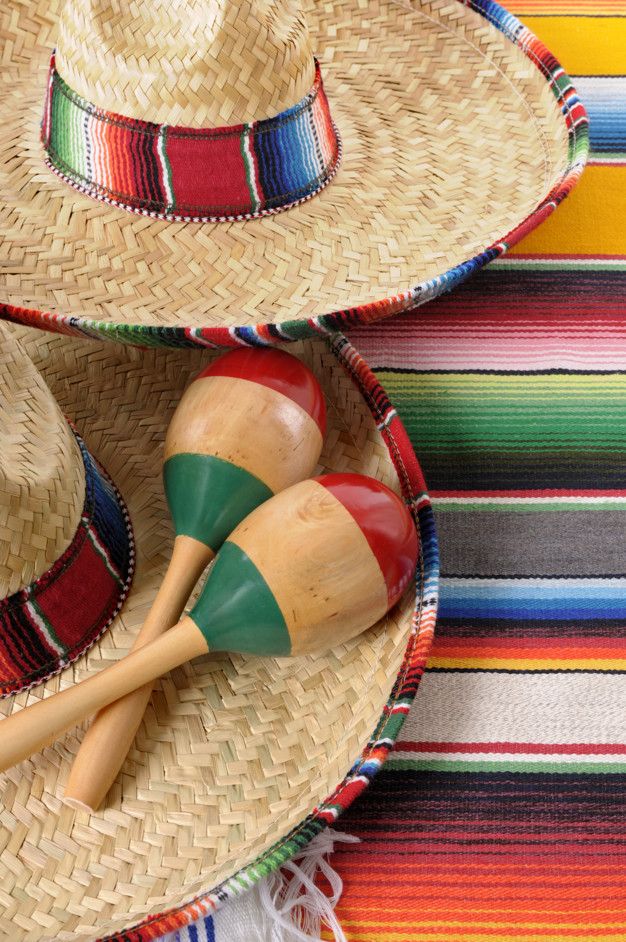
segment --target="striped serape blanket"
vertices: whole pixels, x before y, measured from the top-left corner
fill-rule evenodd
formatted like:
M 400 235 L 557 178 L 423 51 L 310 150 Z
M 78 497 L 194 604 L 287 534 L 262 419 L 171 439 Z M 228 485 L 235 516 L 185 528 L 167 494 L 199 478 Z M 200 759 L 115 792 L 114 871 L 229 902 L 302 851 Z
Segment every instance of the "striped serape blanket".
M 626 367 L 626 2 L 619 0 L 516 0 L 513 10 L 557 56 L 571 76 L 589 112 L 592 154 L 581 183 L 556 214 L 508 255 L 454 293 L 378 329 L 355 332 L 351 339 L 374 367 L 405 422 L 421 462 L 434 503 L 442 558 L 440 618 L 430 664 L 392 757 L 364 798 L 340 820 L 341 829 L 364 839 L 361 844 L 341 845 L 331 860 L 346 882 L 338 912 L 349 942 L 549 942 L 626 939 Z

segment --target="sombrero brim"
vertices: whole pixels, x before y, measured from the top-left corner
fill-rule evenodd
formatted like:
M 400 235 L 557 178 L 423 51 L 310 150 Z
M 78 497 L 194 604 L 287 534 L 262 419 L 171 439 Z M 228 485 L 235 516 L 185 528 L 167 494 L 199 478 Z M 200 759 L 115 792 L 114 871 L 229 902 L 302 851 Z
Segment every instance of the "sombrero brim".
M 327 328 L 377 319 L 428 300 L 496 257 L 549 214 L 577 181 L 587 155 L 587 120 L 569 80 L 552 55 L 516 19 L 490 0 L 464 0 L 460 3 L 372 0 L 365 8 L 356 0 L 328 4 L 308 2 L 308 19 L 334 117 L 345 146 L 342 166 L 330 185 L 310 201 L 273 217 L 229 223 L 179 223 L 138 216 L 75 192 L 44 166 L 39 134 L 49 56 L 61 0 L 30 16 L 27 5 L 7 5 L 0 16 L 12 57 L 3 65 L 0 110 L 4 131 L 0 149 L 0 228 L 6 262 L 0 280 L 5 316 L 54 329 L 167 345 L 230 341 L 236 327 L 243 341 L 293 339 Z
M 158 681 L 141 730 L 102 811 L 92 816 L 62 805 L 63 788 L 83 734 L 77 730 L 3 776 L 0 806 L 3 821 L 12 823 L 11 841 L 0 850 L 1 935 L 17 940 L 92 940 L 149 921 L 126 938 L 150 939 L 208 911 L 278 866 L 335 817 L 363 789 L 391 747 L 416 688 L 432 634 L 435 610 L 435 558 L 430 511 L 419 469 L 402 427 L 377 384 L 348 342 L 338 336 L 331 349 L 324 340 L 301 342 L 292 349 L 315 370 L 327 398 L 329 426 L 320 471 L 358 471 L 376 476 L 411 500 L 423 545 L 417 582 L 390 615 L 363 635 L 321 657 L 270 659 L 223 655 L 199 658 Z M 127 651 L 151 604 L 167 563 L 173 537 L 161 485 L 161 455 L 165 429 L 186 382 L 214 355 L 210 352 L 145 351 L 15 329 L 62 407 L 82 431 L 89 449 L 105 463 L 127 501 L 136 534 L 137 566 L 133 592 L 109 632 L 80 660 L 56 678 L 0 704 L 5 715 L 97 671 Z

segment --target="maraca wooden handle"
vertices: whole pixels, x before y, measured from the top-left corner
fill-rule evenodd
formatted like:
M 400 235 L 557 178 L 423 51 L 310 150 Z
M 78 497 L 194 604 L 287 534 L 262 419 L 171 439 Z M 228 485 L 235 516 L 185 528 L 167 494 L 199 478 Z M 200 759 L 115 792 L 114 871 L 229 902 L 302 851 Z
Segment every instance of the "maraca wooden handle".
M 99 712 L 88 729 L 73 764 L 65 791 L 65 802 L 71 806 L 93 811 L 99 807 L 123 765 L 142 720 L 152 692 L 152 682 L 114 702 Z M 178 622 L 184 607 L 196 583 L 214 555 L 211 549 L 193 538 L 182 535 L 176 538 L 169 567 L 149 614 L 134 643 L 133 651 L 153 641 Z
M 159 638 L 127 656 L 114 665 L 78 684 L 22 710 L 0 723 L 0 771 L 6 770 L 54 741 L 66 730 L 103 707 L 155 679 L 175 667 L 207 651 L 207 644 L 201 632 L 190 618 L 186 617 L 176 626 Z

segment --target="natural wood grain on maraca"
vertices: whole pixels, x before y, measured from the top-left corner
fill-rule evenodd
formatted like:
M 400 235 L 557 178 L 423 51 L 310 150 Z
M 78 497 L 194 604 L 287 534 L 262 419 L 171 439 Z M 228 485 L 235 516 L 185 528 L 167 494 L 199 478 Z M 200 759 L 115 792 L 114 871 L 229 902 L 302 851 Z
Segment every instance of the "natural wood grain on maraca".
M 225 650 L 264 655 L 285 655 L 324 650 L 370 627 L 389 608 L 409 582 L 416 566 L 418 548 L 417 535 L 408 509 L 396 495 L 379 482 L 361 475 L 330 475 L 296 484 L 252 513 L 219 551 L 199 598 L 190 613 L 175 628 L 94 677 L 3 721 L 0 745 L 0 767 L 1 771 L 31 754 L 92 711 L 137 688 L 184 661 L 208 650 Z M 276 534 L 277 517 L 268 508 L 275 500 L 281 509 L 287 500 L 294 508 L 288 525 L 302 545 L 294 554 L 295 541 L 285 544 Z M 268 547 L 274 540 L 279 546 L 262 573 L 238 542 L 242 525 L 245 529 L 244 541 L 248 547 Z M 394 582 L 390 587 L 386 566 L 380 567 L 375 540 L 379 536 L 395 555 Z M 281 607 L 274 585 L 290 567 L 293 575 L 293 590 L 299 598 L 287 598 Z M 342 583 L 332 578 L 334 568 L 350 573 L 351 596 L 346 601 Z M 378 499 L 373 528 L 367 519 L 367 506 L 372 494 Z M 369 601 L 358 612 L 354 607 L 359 595 Z M 363 555 L 364 541 L 374 562 L 369 566 Z M 322 563 L 319 552 L 326 537 L 326 558 Z M 350 513 L 336 514 L 336 504 L 341 503 Z M 351 501 L 353 492 L 361 499 Z M 295 619 L 292 610 L 302 614 Z M 337 482 L 345 485 L 342 493 Z
M 282 492 L 243 521 L 230 538 L 252 561 L 266 580 L 271 579 L 272 592 L 284 616 L 290 636 L 297 640 L 297 654 L 332 646 L 340 635 L 343 641 L 362 630 L 365 623 L 377 621 L 387 610 L 387 590 L 378 564 L 362 532 L 346 508 L 316 480 L 308 480 L 299 485 L 299 500 L 294 502 L 291 490 Z M 345 562 L 338 566 L 339 558 Z
M 187 388 L 169 425 L 165 444 L 164 481 L 176 535 L 170 567 L 149 615 L 136 640 L 133 650 L 147 644 L 177 622 L 198 578 L 232 528 L 253 508 L 276 492 L 313 472 L 322 447 L 325 412 L 323 395 L 314 374 L 296 358 L 283 351 L 242 349 L 229 352 L 211 363 Z M 66 785 L 65 799 L 72 806 L 96 810 L 113 783 L 136 734 L 151 693 L 150 684 L 102 710 L 87 731 Z
M 296 402 L 268 387 L 243 380 L 234 383 L 229 377 L 209 376 L 195 381 L 184 396 L 189 409 L 175 414 L 169 427 L 165 445 L 165 462 L 174 455 L 190 452 L 215 456 L 242 468 L 250 470 L 275 493 L 308 476 L 315 467 L 322 447 L 322 434 L 316 422 Z M 248 384 L 250 393 L 245 395 Z
M 132 744 L 152 693 L 151 682 L 100 710 L 85 734 L 79 753 L 72 766 L 65 791 L 65 801 L 70 806 L 86 810 L 95 810 L 111 787 Z M 215 555 L 210 548 L 187 536 L 179 535 L 175 540 L 171 561 L 151 609 L 133 645 L 133 651 L 156 639 L 168 628 L 176 624 L 199 576 L 199 569 L 204 569 Z
M 206 644 L 202 635 L 189 619 L 185 619 L 169 631 L 167 631 L 154 641 L 134 651 L 111 667 L 76 685 L 22 710 L 3 722 L 0 746 L 0 766 L 3 771 L 54 741 L 63 732 L 92 713 L 123 697 L 188 659 L 206 652 Z

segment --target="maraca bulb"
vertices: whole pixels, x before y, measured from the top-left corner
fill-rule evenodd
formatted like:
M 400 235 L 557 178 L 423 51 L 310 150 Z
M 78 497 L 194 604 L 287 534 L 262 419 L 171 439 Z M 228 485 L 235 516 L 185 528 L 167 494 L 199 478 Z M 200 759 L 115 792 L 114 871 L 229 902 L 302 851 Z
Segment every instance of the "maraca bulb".
M 402 500 L 378 480 L 355 474 L 332 474 L 298 483 L 260 506 L 236 528 L 218 554 L 190 616 L 203 633 L 209 649 L 274 656 L 306 653 L 326 649 L 363 631 L 381 618 L 400 598 L 415 571 L 419 549 L 414 521 Z
M 270 348 L 242 349 L 230 352 L 217 359 L 195 379 L 182 398 L 169 426 L 165 447 L 164 480 L 166 495 L 176 534 L 190 536 L 217 551 L 229 534 L 251 511 L 278 491 L 309 476 L 315 468 L 321 452 L 326 417 L 323 393 L 313 373 L 297 358 L 283 351 Z
M 324 398 L 319 382 L 312 372 L 301 360 L 285 351 L 274 348 L 243 348 L 231 351 L 219 357 L 198 375 L 197 379 L 213 376 L 236 378 L 258 383 L 279 392 L 300 406 L 317 423 L 323 438 L 326 430 L 326 410 Z

